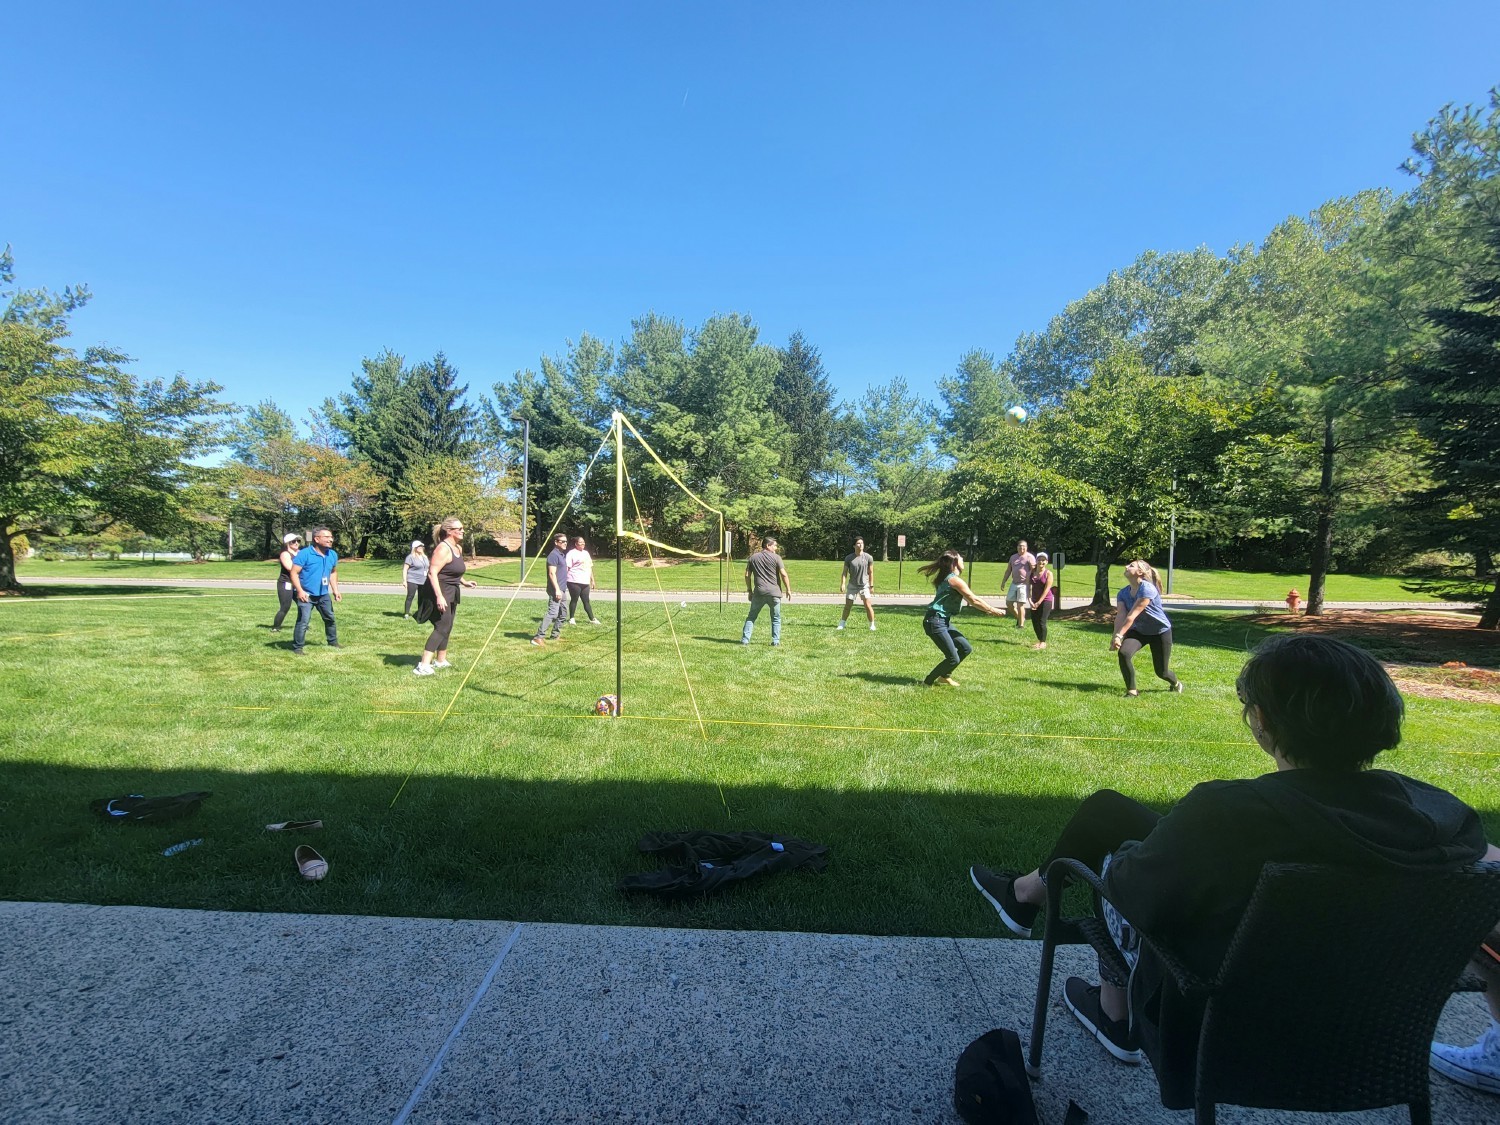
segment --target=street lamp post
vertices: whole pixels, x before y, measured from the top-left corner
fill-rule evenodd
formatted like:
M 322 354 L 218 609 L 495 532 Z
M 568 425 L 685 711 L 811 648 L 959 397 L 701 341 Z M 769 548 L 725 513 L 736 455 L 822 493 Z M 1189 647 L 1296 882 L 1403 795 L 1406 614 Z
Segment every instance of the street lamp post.
M 510 421 L 522 423 L 523 429 L 523 474 L 521 536 L 521 573 L 524 577 L 528 550 L 528 502 L 529 480 L 529 419 L 512 414 Z

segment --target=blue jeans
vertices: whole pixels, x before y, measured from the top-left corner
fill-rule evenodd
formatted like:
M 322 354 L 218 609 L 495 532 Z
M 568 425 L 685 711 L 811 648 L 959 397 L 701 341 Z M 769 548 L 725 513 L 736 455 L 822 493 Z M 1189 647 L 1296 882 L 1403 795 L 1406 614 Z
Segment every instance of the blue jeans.
M 749 612 L 742 631 L 742 643 L 748 644 L 752 636 L 755 622 L 763 608 L 770 606 L 771 642 L 773 646 L 780 643 L 781 620 L 780 597 L 756 593 L 750 595 Z
M 925 682 L 930 685 L 939 677 L 949 676 L 972 651 L 972 645 L 954 626 L 950 619 L 939 614 L 928 612 L 923 621 L 924 631 L 943 654 L 944 658 L 928 675 Z
M 313 608 L 316 607 L 323 620 L 327 643 L 331 645 L 337 644 L 336 625 L 333 612 L 331 593 L 311 597 L 307 602 L 297 601 L 297 617 L 293 637 L 293 651 L 299 651 L 303 648 Z

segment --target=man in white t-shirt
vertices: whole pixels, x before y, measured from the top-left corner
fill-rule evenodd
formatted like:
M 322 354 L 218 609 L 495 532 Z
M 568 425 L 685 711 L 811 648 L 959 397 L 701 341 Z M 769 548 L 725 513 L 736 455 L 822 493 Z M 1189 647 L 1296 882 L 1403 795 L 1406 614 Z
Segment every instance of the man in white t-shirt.
M 1031 574 L 1036 564 L 1036 557 L 1029 552 L 1027 541 L 1018 541 L 1016 552 L 1010 558 L 1002 585 L 1006 586 L 1006 602 L 1015 615 L 1017 628 L 1024 628 L 1026 611 L 1029 603 Z
M 568 621 L 569 626 L 576 623 L 575 614 L 578 603 L 581 599 L 590 622 L 595 625 L 601 624 L 592 611 L 590 594 L 595 587 L 592 558 L 586 547 L 584 536 L 576 536 L 573 541 L 573 547 L 565 554 L 566 584 L 570 599 Z
M 842 616 L 837 628 L 841 630 L 845 628 L 855 598 L 861 599 L 866 612 L 870 631 L 875 631 L 876 627 L 872 602 L 873 584 L 873 557 L 866 553 L 863 538 L 856 538 L 853 553 L 846 556 L 841 573 L 841 586 L 845 597 Z

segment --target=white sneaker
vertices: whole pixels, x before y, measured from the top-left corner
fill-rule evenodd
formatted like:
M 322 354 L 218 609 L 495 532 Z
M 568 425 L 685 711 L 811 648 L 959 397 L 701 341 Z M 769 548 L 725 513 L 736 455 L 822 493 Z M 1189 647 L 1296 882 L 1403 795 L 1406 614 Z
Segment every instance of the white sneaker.
M 872 622 L 869 625 L 869 631 L 876 631 L 876 624 Z
M 440 661 L 435 661 L 432 666 L 435 668 L 447 668 L 451 666 L 451 662 L 445 659 Z
M 432 666 L 419 664 L 414 670 L 414 675 L 421 676 L 429 676 L 435 674 Z
M 576 620 L 570 617 L 567 622 L 570 626 L 576 624 Z
M 835 627 L 839 630 L 843 630 L 845 627 L 845 622 L 842 621 Z
M 596 618 L 591 618 L 590 621 L 591 625 L 599 626 L 603 624 L 602 621 Z
M 1490 1027 L 1473 1046 L 1463 1047 L 1435 1042 L 1431 1045 L 1429 1061 L 1431 1068 L 1464 1086 L 1494 1094 L 1500 1094 L 1500 1024 L 1492 1019 Z

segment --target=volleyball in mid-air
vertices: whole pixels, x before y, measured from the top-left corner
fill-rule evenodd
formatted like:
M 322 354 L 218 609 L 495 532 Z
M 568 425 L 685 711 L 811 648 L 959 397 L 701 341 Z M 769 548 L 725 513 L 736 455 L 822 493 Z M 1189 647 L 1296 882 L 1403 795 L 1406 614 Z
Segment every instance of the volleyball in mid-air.
M 600 697 L 595 704 L 595 712 L 599 715 L 614 716 L 618 714 L 619 708 L 618 696 L 611 694 L 607 694 Z
M 1025 422 L 1028 416 L 1026 410 L 1022 407 L 1016 404 L 1007 410 L 1005 416 L 1008 423 L 1013 424 L 1019 424 Z

